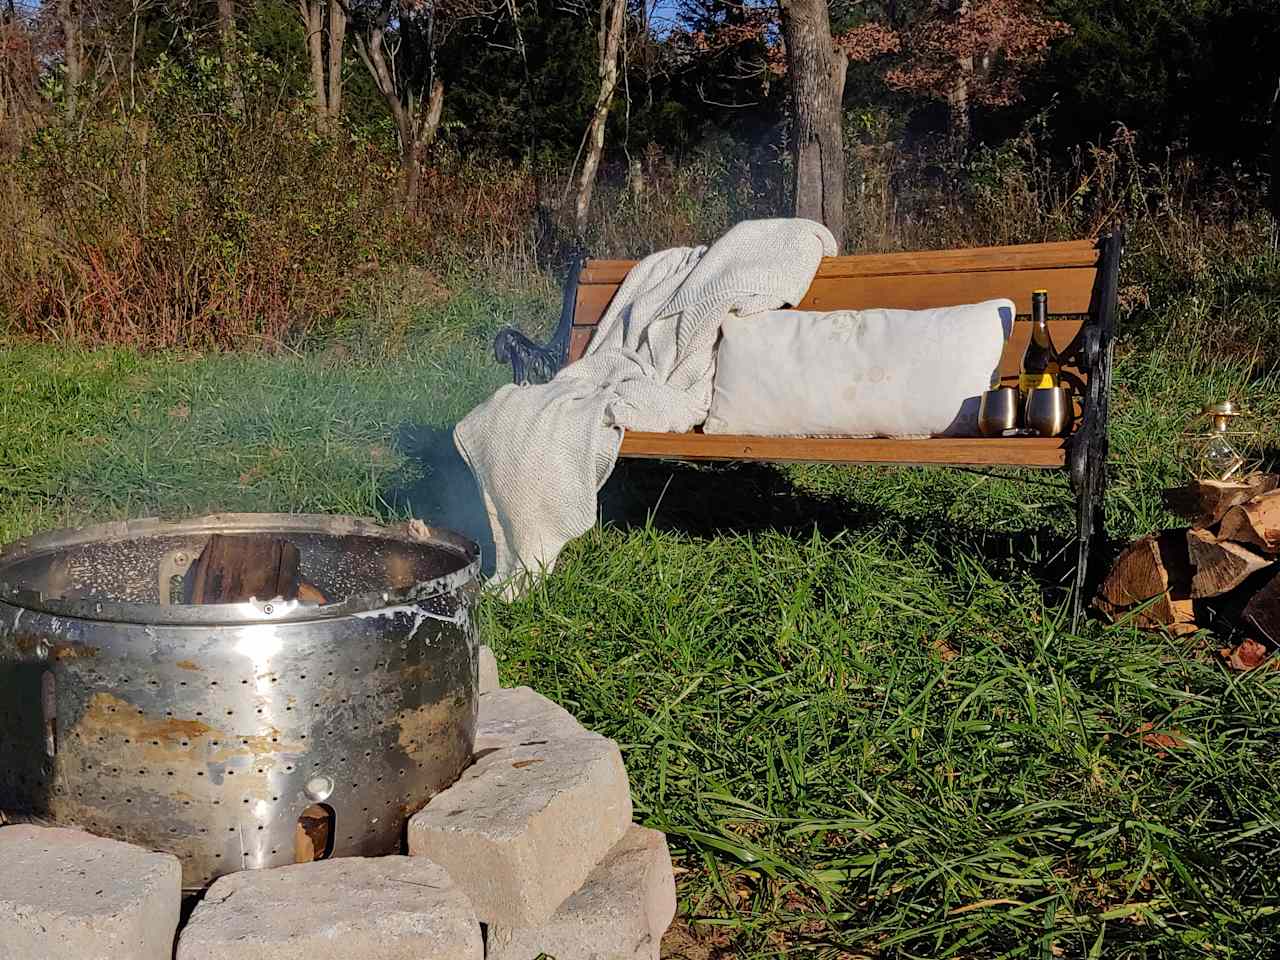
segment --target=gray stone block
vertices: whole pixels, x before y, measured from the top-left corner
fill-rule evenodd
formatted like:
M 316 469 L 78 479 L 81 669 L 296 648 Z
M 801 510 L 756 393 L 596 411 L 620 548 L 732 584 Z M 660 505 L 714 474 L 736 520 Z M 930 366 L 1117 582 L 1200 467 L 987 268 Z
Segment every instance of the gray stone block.
M 567 899 L 544 924 L 528 927 L 513 927 L 497 922 L 488 927 L 486 960 L 530 960 L 543 954 L 562 960 L 658 960 L 662 937 L 675 915 L 676 903 L 674 876 L 664 833 L 634 825 L 591 873 L 582 887 Z
M 177 858 L 72 829 L 26 825 L 0 827 L 0 960 L 171 960 L 181 901 L 181 867 Z
M 469 898 L 481 922 L 523 926 L 541 923 L 576 889 L 630 826 L 632 809 L 626 772 L 616 743 L 586 731 L 571 737 L 544 739 L 525 730 L 523 745 L 491 748 L 456 783 L 436 797 L 409 821 L 409 853 L 439 862 Z
M 498 690 L 500 686 L 496 658 L 492 650 L 486 645 L 480 645 L 478 652 L 478 692 L 481 696 Z
M 337 858 L 267 870 L 242 872 L 222 877 L 212 885 L 182 931 L 176 960 L 459 960 L 483 960 L 483 949 L 480 926 L 466 898 L 441 867 L 423 858 L 391 856 L 372 858 Z
M 478 712 L 474 753 L 481 757 L 492 750 L 592 735 L 566 710 L 528 687 L 498 690 L 481 698 Z

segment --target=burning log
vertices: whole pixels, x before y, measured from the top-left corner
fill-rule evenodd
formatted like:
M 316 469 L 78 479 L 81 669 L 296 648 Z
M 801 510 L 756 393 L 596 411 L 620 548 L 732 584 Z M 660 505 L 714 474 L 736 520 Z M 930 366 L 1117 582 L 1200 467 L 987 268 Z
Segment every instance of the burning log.
M 285 538 L 213 534 L 186 577 L 186 602 L 194 604 L 233 603 L 251 600 L 294 599 L 318 605 L 328 602 L 323 592 L 300 576 L 300 550 Z

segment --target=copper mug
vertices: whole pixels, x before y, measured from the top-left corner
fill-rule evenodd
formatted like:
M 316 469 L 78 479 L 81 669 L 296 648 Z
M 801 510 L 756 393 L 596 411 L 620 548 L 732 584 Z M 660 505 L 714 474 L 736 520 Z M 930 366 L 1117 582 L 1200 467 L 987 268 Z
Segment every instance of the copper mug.
M 1074 410 L 1072 392 L 1068 387 L 1034 388 L 1027 393 L 1024 411 L 1024 425 L 1043 437 L 1054 437 L 1064 435 L 1070 428 L 1074 418 Z

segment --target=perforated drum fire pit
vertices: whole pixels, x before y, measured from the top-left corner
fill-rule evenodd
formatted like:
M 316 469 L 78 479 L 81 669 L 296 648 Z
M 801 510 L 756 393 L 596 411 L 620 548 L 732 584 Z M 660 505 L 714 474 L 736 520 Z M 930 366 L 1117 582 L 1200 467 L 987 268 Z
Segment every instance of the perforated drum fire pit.
M 297 820 L 312 804 L 322 804 L 330 821 L 331 856 L 398 853 L 406 819 L 458 776 L 471 757 L 476 713 L 477 643 L 470 611 L 478 577 L 477 547 L 458 535 L 414 523 L 393 527 L 347 517 L 249 514 L 211 516 L 180 522 L 141 520 L 60 532 L 18 542 L 0 551 L 0 810 L 24 812 L 178 855 L 185 886 L 193 890 L 228 872 L 294 863 Z M 214 533 L 281 536 L 299 548 L 302 574 L 333 602 L 318 607 L 293 601 L 186 605 L 173 601 L 172 587 Z

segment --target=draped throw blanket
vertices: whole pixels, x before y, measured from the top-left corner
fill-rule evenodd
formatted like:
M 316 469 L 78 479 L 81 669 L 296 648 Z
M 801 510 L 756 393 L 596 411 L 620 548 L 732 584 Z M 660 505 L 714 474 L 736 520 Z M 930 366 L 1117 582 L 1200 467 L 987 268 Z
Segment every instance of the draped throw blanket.
M 505 385 L 456 425 L 454 443 L 477 479 L 497 548 L 495 577 L 513 597 L 530 574 L 549 573 L 565 543 L 589 530 L 596 520 L 596 494 L 614 468 L 624 431 L 686 432 L 705 421 L 711 400 L 716 344 L 722 320 L 731 313 L 744 316 L 798 303 L 808 289 L 822 257 L 836 254 L 836 241 L 823 225 L 799 218 L 740 222 L 710 247 L 674 248 L 648 256 L 631 270 L 601 320 L 585 355 L 544 385 Z

